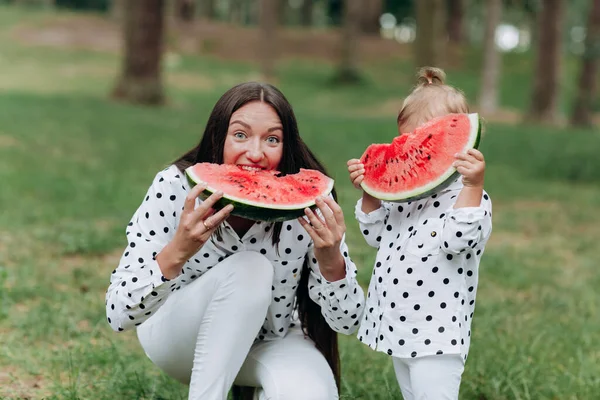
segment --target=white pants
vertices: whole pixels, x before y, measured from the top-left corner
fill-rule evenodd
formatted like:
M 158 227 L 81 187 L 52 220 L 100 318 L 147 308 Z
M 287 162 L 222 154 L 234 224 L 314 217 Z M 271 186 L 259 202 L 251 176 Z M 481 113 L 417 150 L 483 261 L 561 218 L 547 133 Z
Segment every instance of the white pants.
M 458 397 L 461 378 L 464 368 L 464 364 L 460 355 L 456 354 L 442 355 L 428 356 L 408 359 L 392 357 L 395 372 L 404 400 L 457 400 Z
M 255 252 L 239 252 L 227 258 L 195 281 L 172 293 L 160 309 L 137 329 L 138 337 L 148 357 L 169 376 L 189 385 L 189 399 L 214 400 L 225 400 L 233 383 L 260 388 L 255 396 L 261 400 L 330 400 L 338 398 L 334 376 L 326 360 L 310 339 L 304 337 L 300 329 L 293 328 L 283 339 L 268 341 L 254 341 L 264 321 L 271 298 L 271 288 L 273 277 L 273 267 L 265 257 Z

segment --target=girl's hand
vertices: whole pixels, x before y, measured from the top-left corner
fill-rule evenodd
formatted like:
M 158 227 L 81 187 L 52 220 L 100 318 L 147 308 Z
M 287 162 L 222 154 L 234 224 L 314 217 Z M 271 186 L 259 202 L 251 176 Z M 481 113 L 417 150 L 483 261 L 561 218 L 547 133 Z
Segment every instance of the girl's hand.
M 190 191 L 186 197 L 178 228 L 172 240 L 165 247 L 156 258 L 166 279 L 171 279 L 179 274 L 182 265 L 199 250 L 209 239 L 212 234 L 219 226 L 230 214 L 234 207 L 229 204 L 217 212 L 212 208 L 217 201 L 222 197 L 222 192 L 215 192 L 205 200 L 195 209 L 195 204 L 196 200 L 202 191 L 207 188 L 205 184 L 198 184 Z
M 456 161 L 452 164 L 463 177 L 463 183 L 465 187 L 483 187 L 485 168 L 485 162 L 483 154 L 479 151 L 475 149 L 470 149 L 465 153 L 460 153 L 455 155 Z
M 345 262 L 340 250 L 340 245 L 346 230 L 343 213 L 341 208 L 330 196 L 324 197 L 320 197 L 316 199 L 316 204 L 321 213 L 322 217 L 309 208 L 304 209 L 306 217 L 300 217 L 298 220 L 313 240 L 314 246 L 314 252 L 320 267 L 321 273 L 328 281 L 335 281 L 341 279 L 345 276 Z
M 352 159 L 347 162 L 348 167 L 348 171 L 350 174 L 350 179 L 355 188 L 361 189 L 360 185 L 364 179 L 364 175 L 365 171 L 364 164 L 361 163 L 359 159 Z M 367 193 L 363 191 L 362 211 L 368 214 L 372 211 L 378 209 L 381 205 L 381 201 L 373 197 Z
M 347 162 L 348 167 L 348 171 L 350 175 L 350 179 L 355 188 L 359 189 L 361 184 L 364 178 L 365 169 L 364 168 L 364 164 L 361 163 L 359 159 L 352 159 Z

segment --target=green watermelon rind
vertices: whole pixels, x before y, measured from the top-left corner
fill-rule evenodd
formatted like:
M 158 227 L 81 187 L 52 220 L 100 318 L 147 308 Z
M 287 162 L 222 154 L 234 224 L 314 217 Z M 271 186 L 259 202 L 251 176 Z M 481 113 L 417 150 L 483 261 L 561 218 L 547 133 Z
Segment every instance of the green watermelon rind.
M 392 195 L 374 190 L 370 188 L 363 182 L 361 186 L 364 191 L 374 197 L 381 200 L 400 203 L 419 200 L 428 197 L 445 189 L 453 183 L 461 174 L 452 166 L 439 178 L 435 181 L 429 182 L 428 187 L 423 188 L 412 195 L 405 195 L 399 200 L 396 194 Z M 469 140 L 465 146 L 465 150 L 471 148 L 478 149 L 481 138 L 481 121 L 478 113 L 471 113 L 466 116 L 468 116 L 470 123 L 471 131 L 469 136 Z
M 316 209 L 315 200 L 295 205 L 269 206 L 261 205 L 255 202 L 251 202 L 224 194 L 222 198 L 216 202 L 213 208 L 219 210 L 229 204 L 235 206 L 230 214 L 252 220 L 270 222 L 279 222 L 291 220 L 305 215 L 304 210 L 306 208 Z M 185 170 L 187 180 L 191 187 L 204 182 L 195 175 L 190 167 Z M 201 192 L 200 196 L 204 201 L 218 189 L 208 186 L 203 192 Z M 321 193 L 321 196 L 326 196 L 330 194 L 333 188 L 334 180 L 330 178 L 330 183 L 327 189 Z

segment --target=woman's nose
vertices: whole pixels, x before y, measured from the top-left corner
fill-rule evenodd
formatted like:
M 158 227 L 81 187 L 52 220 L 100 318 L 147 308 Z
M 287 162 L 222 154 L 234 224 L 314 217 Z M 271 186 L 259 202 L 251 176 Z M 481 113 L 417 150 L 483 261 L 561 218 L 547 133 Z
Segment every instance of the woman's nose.
M 259 163 L 257 162 L 261 161 L 264 156 L 264 155 L 259 143 L 253 143 L 249 149 L 247 151 L 247 156 L 248 160 L 254 163 Z

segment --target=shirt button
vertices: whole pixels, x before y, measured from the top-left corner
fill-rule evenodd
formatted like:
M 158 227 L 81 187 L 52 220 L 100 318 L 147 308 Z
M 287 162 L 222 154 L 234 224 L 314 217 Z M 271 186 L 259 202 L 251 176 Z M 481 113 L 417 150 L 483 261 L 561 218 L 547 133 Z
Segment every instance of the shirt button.
M 438 234 L 437 233 L 436 231 L 432 231 L 430 235 L 432 236 L 430 237 L 434 237 Z

